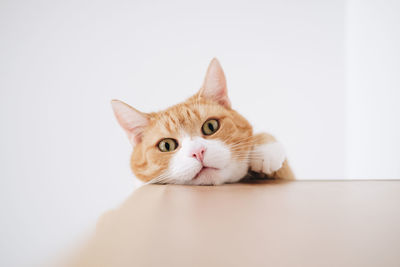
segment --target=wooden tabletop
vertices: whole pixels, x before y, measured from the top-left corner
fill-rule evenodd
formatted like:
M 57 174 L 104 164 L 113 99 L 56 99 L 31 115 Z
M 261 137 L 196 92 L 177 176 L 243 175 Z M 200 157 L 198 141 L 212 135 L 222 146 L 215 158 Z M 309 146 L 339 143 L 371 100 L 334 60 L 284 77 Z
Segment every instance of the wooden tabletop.
M 118 208 L 101 217 L 95 234 L 82 251 L 68 266 L 308 266 L 400 266 L 400 181 L 303 181 L 287 182 L 266 181 L 259 182 L 212 186 L 147 185 L 138 189 Z

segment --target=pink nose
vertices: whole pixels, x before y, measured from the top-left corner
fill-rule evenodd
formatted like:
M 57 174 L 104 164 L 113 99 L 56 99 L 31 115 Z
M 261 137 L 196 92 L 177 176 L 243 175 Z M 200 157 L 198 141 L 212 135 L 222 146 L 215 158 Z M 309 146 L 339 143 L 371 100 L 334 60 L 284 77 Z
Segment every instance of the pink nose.
M 192 157 L 193 157 L 200 161 L 201 162 L 203 162 L 204 156 L 204 154 L 206 150 L 204 147 L 201 147 L 197 149 L 192 152 Z

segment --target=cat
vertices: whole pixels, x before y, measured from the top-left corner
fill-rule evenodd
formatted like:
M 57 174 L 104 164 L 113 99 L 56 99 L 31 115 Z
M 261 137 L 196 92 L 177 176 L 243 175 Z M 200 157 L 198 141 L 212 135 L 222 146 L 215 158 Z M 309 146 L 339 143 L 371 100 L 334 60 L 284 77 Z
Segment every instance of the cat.
M 228 97 L 225 74 L 218 60 L 214 58 L 209 65 L 203 85 L 196 94 L 185 101 L 160 112 L 148 113 L 143 113 L 118 100 L 112 100 L 111 104 L 117 120 L 126 133 L 133 147 L 130 164 L 135 176 L 141 180 L 148 183 L 204 185 L 217 185 L 237 182 L 244 178 L 249 171 L 262 174 L 272 178 L 293 180 L 294 176 L 288 164 L 283 146 L 274 137 L 267 133 L 253 134 L 253 129 L 249 122 L 237 112 L 231 108 L 231 103 Z

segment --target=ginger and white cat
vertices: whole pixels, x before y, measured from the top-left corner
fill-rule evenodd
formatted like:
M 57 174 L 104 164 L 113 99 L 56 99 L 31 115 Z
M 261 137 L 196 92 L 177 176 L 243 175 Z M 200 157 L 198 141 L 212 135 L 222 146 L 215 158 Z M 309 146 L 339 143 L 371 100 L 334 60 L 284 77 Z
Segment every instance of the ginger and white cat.
M 143 113 L 118 100 L 112 100 L 112 107 L 119 123 L 126 133 L 133 147 L 133 152 L 131 158 L 131 167 L 135 175 L 144 182 L 202 185 L 215 185 L 236 182 L 242 179 L 250 171 L 264 174 L 270 177 L 281 179 L 294 179 L 294 176 L 287 162 L 285 153 L 281 144 L 270 135 L 265 133 L 254 135 L 250 123 L 232 108 L 228 96 L 225 75 L 218 61 L 214 58 L 210 64 L 202 88 L 193 96 L 182 103 L 173 106 L 163 111 L 152 113 Z

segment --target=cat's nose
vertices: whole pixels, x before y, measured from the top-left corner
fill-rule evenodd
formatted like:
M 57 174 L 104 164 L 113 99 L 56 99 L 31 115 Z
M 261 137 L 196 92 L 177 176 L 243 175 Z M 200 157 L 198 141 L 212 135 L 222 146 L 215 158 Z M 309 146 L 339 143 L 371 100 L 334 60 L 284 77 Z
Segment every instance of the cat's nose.
M 206 148 L 202 147 L 195 149 L 191 154 L 191 156 L 195 158 L 202 163 L 204 158 L 204 154 L 206 150 Z

